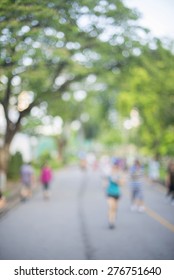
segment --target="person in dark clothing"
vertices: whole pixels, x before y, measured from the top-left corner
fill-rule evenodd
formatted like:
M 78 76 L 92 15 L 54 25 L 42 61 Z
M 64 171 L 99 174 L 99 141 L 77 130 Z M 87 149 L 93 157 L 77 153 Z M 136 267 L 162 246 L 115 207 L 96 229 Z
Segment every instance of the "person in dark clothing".
M 167 196 L 171 197 L 171 202 L 173 206 L 174 204 L 174 161 L 171 161 L 169 164 L 169 166 L 167 172 L 166 182 L 167 192 Z
M 0 192 L 0 210 L 4 208 L 6 205 L 6 200 L 2 193 L 1 189 Z

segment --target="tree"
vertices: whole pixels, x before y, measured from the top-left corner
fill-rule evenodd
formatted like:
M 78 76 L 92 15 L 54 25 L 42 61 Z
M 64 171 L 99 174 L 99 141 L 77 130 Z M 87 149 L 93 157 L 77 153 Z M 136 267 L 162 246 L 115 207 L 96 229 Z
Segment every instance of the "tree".
M 141 125 L 135 130 L 136 134 L 133 141 L 141 148 L 145 149 L 147 153 L 165 155 L 174 155 L 173 143 L 174 139 L 173 135 L 174 127 L 174 115 L 172 109 L 174 105 L 173 94 L 173 86 L 172 82 L 174 78 L 173 60 L 174 56 L 170 49 L 165 47 L 160 40 L 156 40 L 153 45 L 153 49 L 145 49 L 143 54 L 140 59 L 139 64 L 131 69 L 129 77 L 125 78 L 123 89 L 120 95 L 119 94 L 118 108 L 122 116 L 129 117 L 132 109 L 137 109 L 141 119 Z
M 103 73 L 110 71 L 119 71 L 127 66 L 127 61 L 131 60 L 132 56 L 131 52 L 140 45 L 138 38 L 135 34 L 137 27 L 132 24 L 138 18 L 137 13 L 126 8 L 120 0 L 110 1 L 88 1 L 87 5 L 84 0 L 78 1 L 53 1 L 49 2 L 48 0 L 31 2 L 27 0 L 2 0 L 0 6 L 0 19 L 1 23 L 0 32 L 1 55 L 0 60 L 0 78 L 1 82 L 0 87 L 1 92 L 0 101 L 4 111 L 6 122 L 6 129 L 4 133 L 4 141 L 3 146 L 0 150 L 0 168 L 6 172 L 8 163 L 9 153 L 9 148 L 14 136 L 20 129 L 23 118 L 29 115 L 34 107 L 42 106 L 45 101 L 47 105 L 47 112 L 56 115 L 57 112 L 55 107 L 60 107 L 62 94 L 69 90 L 71 92 L 74 90 L 73 85 L 82 81 L 92 73 L 94 73 L 98 76 L 104 77 Z

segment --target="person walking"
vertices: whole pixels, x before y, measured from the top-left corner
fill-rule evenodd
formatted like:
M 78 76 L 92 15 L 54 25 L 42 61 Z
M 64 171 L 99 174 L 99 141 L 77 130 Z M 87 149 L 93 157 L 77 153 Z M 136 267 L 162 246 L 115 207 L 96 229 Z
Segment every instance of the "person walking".
M 171 204 L 174 205 L 174 161 L 171 161 L 169 164 L 167 172 L 166 181 L 167 192 L 167 196 L 171 197 Z
M 22 199 L 24 200 L 31 197 L 32 195 L 32 188 L 33 184 L 34 174 L 33 167 L 32 169 L 31 163 L 24 163 L 21 167 L 20 172 L 22 185 L 21 194 Z
M 131 210 L 134 211 L 138 210 L 139 212 L 143 212 L 145 209 L 144 203 L 143 184 L 144 171 L 142 165 L 141 165 L 139 160 L 135 160 L 134 164 L 133 165 L 130 169 L 130 178 L 131 196 Z
M 107 176 L 107 184 L 106 191 L 108 206 L 108 212 L 109 228 L 114 230 L 116 218 L 118 207 L 118 202 L 119 200 L 121 195 L 121 191 L 120 187 L 122 183 L 122 178 L 120 169 L 119 162 L 118 160 L 114 160 L 112 164 L 110 175 Z
M 0 189 L 0 210 L 4 208 L 6 205 L 6 200 L 4 196 L 3 195 L 2 191 Z
M 41 182 L 43 186 L 44 196 L 45 199 L 48 199 L 50 195 L 49 193 L 50 183 L 52 179 L 52 171 L 47 162 L 43 165 L 43 166 L 41 170 L 41 177 L 40 175 Z
M 148 171 L 149 175 L 149 179 L 150 178 L 152 182 L 157 182 L 159 180 L 160 174 L 159 169 L 160 171 L 160 164 L 158 160 L 158 157 L 157 156 L 155 157 L 149 161 Z

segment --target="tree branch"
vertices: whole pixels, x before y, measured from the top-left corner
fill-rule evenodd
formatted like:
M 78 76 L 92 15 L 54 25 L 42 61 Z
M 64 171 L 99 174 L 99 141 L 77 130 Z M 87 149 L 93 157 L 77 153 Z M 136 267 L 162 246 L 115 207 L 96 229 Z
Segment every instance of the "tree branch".
M 5 93 L 4 99 L 1 101 L 1 103 L 3 106 L 6 120 L 8 121 L 9 119 L 8 114 L 9 100 L 12 92 L 11 91 L 11 81 L 13 77 L 14 76 L 10 76 L 9 78 L 8 76 L 8 80 L 7 87 Z
M 21 112 L 19 112 L 19 116 L 16 122 L 14 123 L 8 118 L 7 122 L 7 126 L 5 136 L 5 142 L 6 144 L 10 144 L 14 136 L 20 129 L 21 122 L 22 118 L 28 114 L 35 105 L 34 101 L 33 103 L 30 104 L 28 108 L 27 108 Z
M 55 69 L 55 74 L 53 78 L 53 84 L 55 80 L 58 76 L 59 76 L 62 71 L 68 64 L 68 62 L 64 60 L 65 61 L 61 61 L 58 65 L 56 71 Z
M 54 95 L 56 93 L 60 95 L 60 98 L 61 96 L 69 86 L 70 84 L 76 81 L 80 81 L 81 80 L 85 77 L 86 77 L 86 75 L 78 74 L 80 75 L 76 75 L 73 79 L 66 80 L 58 89 L 54 91 Z

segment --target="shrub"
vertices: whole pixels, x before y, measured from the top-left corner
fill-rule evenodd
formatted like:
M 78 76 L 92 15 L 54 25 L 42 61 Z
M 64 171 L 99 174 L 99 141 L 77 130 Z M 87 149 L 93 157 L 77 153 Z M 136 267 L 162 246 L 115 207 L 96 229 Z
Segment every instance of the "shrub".
M 7 177 L 9 179 L 15 179 L 15 180 L 19 178 L 20 176 L 20 168 L 23 162 L 22 154 L 20 152 L 16 152 L 15 154 L 10 157 L 8 168 Z

